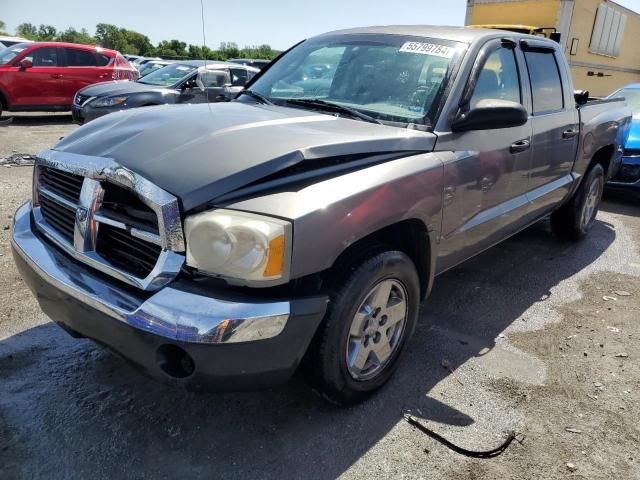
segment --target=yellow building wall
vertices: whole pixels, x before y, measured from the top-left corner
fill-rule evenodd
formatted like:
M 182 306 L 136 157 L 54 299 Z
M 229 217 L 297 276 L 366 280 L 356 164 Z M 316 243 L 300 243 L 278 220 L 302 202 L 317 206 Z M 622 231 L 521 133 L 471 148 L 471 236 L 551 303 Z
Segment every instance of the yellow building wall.
M 560 0 L 523 0 L 521 1 L 486 3 L 479 3 L 473 5 L 470 18 L 468 23 L 472 25 L 497 24 L 522 24 L 546 27 L 554 27 L 556 24 L 557 15 L 559 8 Z
M 627 83 L 640 82 L 640 15 L 611 2 L 604 2 L 600 0 L 579 0 L 574 2 L 573 14 L 570 29 L 567 35 L 567 46 L 565 53 L 571 65 L 573 81 L 575 88 L 589 90 L 592 95 L 605 96 Z M 597 9 L 601 3 L 607 3 L 626 15 L 627 19 L 619 56 L 615 58 L 588 52 Z M 579 42 L 576 55 L 571 55 L 569 50 L 573 38 L 577 38 Z M 597 77 L 597 72 L 601 72 L 607 76 Z M 588 71 L 595 72 L 595 76 L 588 76 Z M 636 70 L 624 72 L 617 69 L 630 70 Z
M 628 83 L 640 82 L 640 14 L 607 0 L 576 0 L 572 2 L 562 2 L 558 0 L 530 0 L 512 1 L 496 0 L 480 4 L 472 2 L 467 17 L 467 24 L 473 25 L 490 24 L 518 24 L 558 28 L 566 44 L 565 53 L 570 64 L 575 89 L 589 90 L 593 96 L 605 96 Z M 627 16 L 623 39 L 619 56 L 615 58 L 588 52 L 598 7 L 602 3 L 606 3 L 620 11 Z M 562 12 L 561 3 L 573 4 L 573 9 L 568 33 L 559 26 Z M 577 55 L 569 55 L 573 37 L 578 39 Z M 596 76 L 600 71 L 604 76 Z M 593 77 L 587 74 L 593 72 Z

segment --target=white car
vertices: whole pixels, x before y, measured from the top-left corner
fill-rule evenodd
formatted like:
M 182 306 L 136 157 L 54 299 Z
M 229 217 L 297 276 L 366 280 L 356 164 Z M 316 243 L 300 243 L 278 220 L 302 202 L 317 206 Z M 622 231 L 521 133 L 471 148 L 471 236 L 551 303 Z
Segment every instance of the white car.
M 20 43 L 29 42 L 29 40 L 21 37 L 5 36 L 0 36 L 0 49 L 6 48 L 14 45 Z

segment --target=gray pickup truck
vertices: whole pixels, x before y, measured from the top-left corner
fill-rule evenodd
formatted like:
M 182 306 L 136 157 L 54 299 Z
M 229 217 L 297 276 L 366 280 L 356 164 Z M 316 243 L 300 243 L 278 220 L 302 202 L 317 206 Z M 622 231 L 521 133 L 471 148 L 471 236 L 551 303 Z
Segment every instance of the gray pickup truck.
M 416 325 L 419 307 L 438 275 L 549 215 L 554 232 L 560 239 L 581 240 L 594 223 L 604 183 L 618 165 L 632 115 L 622 99 L 592 101 L 585 92 L 575 94 L 562 49 L 551 40 L 502 31 L 422 26 L 358 28 L 321 35 L 297 44 L 256 76 L 238 98 L 230 103 L 159 106 L 111 114 L 91 122 L 39 154 L 34 172 L 33 198 L 16 212 L 11 235 L 15 261 L 45 313 L 73 336 L 90 338 L 115 350 L 156 377 L 194 389 L 236 389 L 262 387 L 284 382 L 299 368 L 313 386 L 332 401 L 347 404 L 362 400 L 389 380 Z

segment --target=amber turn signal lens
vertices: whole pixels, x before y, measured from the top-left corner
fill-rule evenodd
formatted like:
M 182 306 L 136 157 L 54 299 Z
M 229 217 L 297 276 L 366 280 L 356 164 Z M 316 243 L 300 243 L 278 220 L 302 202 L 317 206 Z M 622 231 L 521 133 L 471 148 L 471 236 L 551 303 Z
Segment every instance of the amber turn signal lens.
M 268 257 L 264 273 L 264 277 L 271 277 L 281 275 L 284 269 L 285 249 L 285 235 L 280 235 L 270 240 L 268 250 Z

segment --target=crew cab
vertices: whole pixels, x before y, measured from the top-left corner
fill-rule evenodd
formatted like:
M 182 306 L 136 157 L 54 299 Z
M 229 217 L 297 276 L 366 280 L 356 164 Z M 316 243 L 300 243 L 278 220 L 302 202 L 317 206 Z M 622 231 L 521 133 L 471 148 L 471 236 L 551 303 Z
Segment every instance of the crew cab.
M 35 43 L 20 43 L 0 51 L 0 116 L 3 109 L 9 111 L 70 111 L 74 95 L 80 89 L 88 85 L 108 80 L 136 80 L 140 75 L 118 52 L 98 47 L 58 42 L 39 42 Z
M 622 99 L 590 100 L 584 92 L 576 96 L 561 47 L 552 40 L 510 32 L 470 28 L 418 26 L 386 26 L 337 31 L 302 41 L 253 78 L 234 102 L 142 108 L 102 117 L 78 129 L 37 157 L 32 198 L 17 210 L 12 227 L 12 245 L 16 264 L 46 314 L 74 336 L 90 338 L 110 347 L 159 378 L 193 389 L 233 389 L 262 387 L 286 381 L 298 368 L 327 399 L 344 404 L 359 402 L 384 385 L 396 369 L 415 328 L 421 301 L 428 295 L 437 276 L 550 214 L 553 231 L 561 240 L 583 240 L 595 222 L 604 183 L 618 166 L 632 115 Z M 320 79 L 306 73 L 309 65 L 330 65 Z

